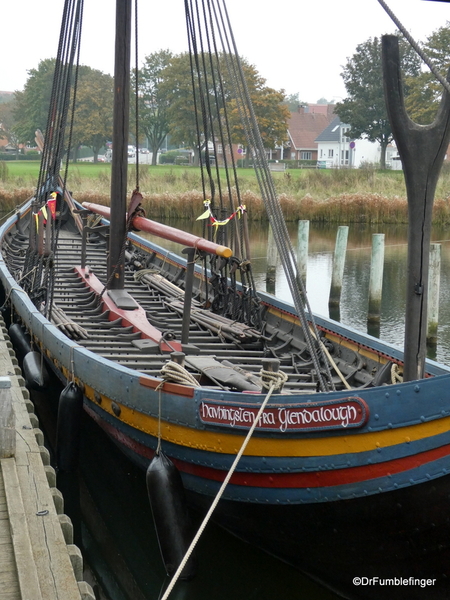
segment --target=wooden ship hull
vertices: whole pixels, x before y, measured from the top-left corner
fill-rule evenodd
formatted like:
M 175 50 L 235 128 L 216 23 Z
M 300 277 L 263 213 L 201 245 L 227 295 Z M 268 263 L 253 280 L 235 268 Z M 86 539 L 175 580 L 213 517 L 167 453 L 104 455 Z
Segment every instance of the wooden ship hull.
M 83 392 L 85 410 L 135 463 L 146 469 L 161 439 L 164 451 L 180 472 L 190 502 L 202 511 L 208 507 L 227 474 L 266 393 L 255 389 L 258 373 L 267 355 L 277 356 L 287 379 L 281 393 L 273 394 L 212 518 L 235 534 L 290 563 L 348 597 L 389 597 L 392 588 L 352 586 L 353 577 L 436 577 L 435 596 L 448 575 L 450 434 L 449 367 L 432 362 L 427 363 L 427 376 L 424 380 L 391 384 L 391 373 L 403 365 L 401 350 L 317 315 L 316 322 L 322 339 L 352 388 L 319 393 L 294 306 L 265 294 L 260 295 L 264 321 L 264 336 L 223 321 L 223 336 L 218 336 L 199 308 L 192 311 L 189 345 L 178 345 L 182 323 L 179 299 L 183 296 L 186 261 L 135 234 L 129 234 L 127 287 L 143 308 L 153 332 L 161 333 L 160 339 L 151 339 L 128 310 L 113 309 L 107 299 L 101 300 L 94 280 L 104 280 L 106 269 L 103 236 L 97 235 L 88 246 L 85 271 L 77 267 L 81 251 L 81 237 L 69 218 L 61 233 L 59 267 L 53 298 L 66 323 L 51 323 L 40 313 L 12 275 L 22 272 L 26 245 L 26 210 L 10 219 L 0 230 L 3 258 L 0 264 L 0 278 L 16 324 L 20 326 L 64 383 L 73 378 Z M 171 353 L 186 350 L 186 365 L 199 382 L 198 388 L 163 380 L 160 374 Z M 421 587 L 404 586 L 408 598 Z M 194 283 L 200 295 L 202 280 L 198 271 Z M 134 277 L 146 264 L 143 278 Z

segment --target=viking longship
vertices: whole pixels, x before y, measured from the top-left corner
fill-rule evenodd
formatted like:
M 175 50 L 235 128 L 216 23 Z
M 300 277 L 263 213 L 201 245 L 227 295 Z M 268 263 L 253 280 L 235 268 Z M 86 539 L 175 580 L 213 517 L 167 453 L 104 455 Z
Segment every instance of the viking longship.
M 224 0 L 184 2 L 192 73 L 192 108 L 198 116 L 196 149 L 202 174 L 203 204 L 197 208 L 209 225 L 202 237 L 155 222 L 144 214 L 139 186 L 129 195 L 127 183 L 129 128 L 131 0 L 117 0 L 114 129 L 112 151 L 110 206 L 79 204 L 67 185 L 76 74 L 83 2 L 66 0 L 46 132 L 36 134 L 43 158 L 35 193 L 0 229 L 0 276 L 5 314 L 10 314 L 10 330 L 29 386 L 44 389 L 48 370 L 53 371 L 95 421 L 145 473 L 158 456 L 178 473 L 186 503 L 206 514 L 217 499 L 210 517 L 237 536 L 290 563 L 347 598 L 391 598 L 394 590 L 387 585 L 355 586 L 353 578 L 410 581 L 395 588 L 395 598 L 417 598 L 423 591 L 420 581 L 434 579 L 431 596 L 436 599 L 449 597 L 450 555 L 450 367 L 426 359 L 425 339 L 430 216 L 436 182 L 450 135 L 450 96 L 446 90 L 434 125 L 424 128 L 411 123 L 404 111 L 397 44 L 393 36 L 384 37 L 384 80 L 389 114 L 407 179 L 410 225 L 405 351 L 311 312 L 277 195 Z M 287 301 L 256 290 L 246 223 L 252 206 L 246 206 L 240 189 L 230 118 L 230 86 L 246 138 L 247 154 L 253 164 L 292 298 Z M 58 424 L 69 437 L 73 435 L 75 414 L 63 406 Z M 140 230 L 177 243 L 179 255 L 138 234 Z M 68 468 L 67 452 L 61 450 L 59 469 Z

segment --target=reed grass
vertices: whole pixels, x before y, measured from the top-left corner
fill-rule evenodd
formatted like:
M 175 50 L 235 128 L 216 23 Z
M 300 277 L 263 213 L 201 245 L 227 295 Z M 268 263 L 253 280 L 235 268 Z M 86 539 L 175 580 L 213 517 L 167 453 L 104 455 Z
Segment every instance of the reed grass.
M 312 221 L 338 223 L 407 223 L 407 209 L 406 191 L 402 171 L 383 171 L 367 168 L 361 169 L 321 170 L 309 169 L 272 173 L 286 221 L 305 219 Z M 159 166 L 139 165 L 139 188 L 144 197 L 144 208 L 149 218 L 166 220 L 176 218 L 194 220 L 204 211 L 201 173 L 199 169 L 192 167 L 165 165 Z M 33 195 L 39 170 L 38 163 L 22 163 L 14 161 L 10 163 L 0 163 L 0 208 L 4 211 L 9 211 Z M 67 186 L 79 202 L 86 201 L 109 205 L 110 164 L 76 163 L 69 173 Z M 239 169 L 238 178 L 241 194 L 239 199 L 234 193 L 233 201 L 238 205 L 239 200 L 247 207 L 249 220 L 264 222 L 267 218 L 255 175 L 251 169 Z M 450 225 L 450 164 L 444 164 L 435 195 L 433 223 L 440 225 Z M 136 166 L 129 165 L 129 196 L 136 185 Z

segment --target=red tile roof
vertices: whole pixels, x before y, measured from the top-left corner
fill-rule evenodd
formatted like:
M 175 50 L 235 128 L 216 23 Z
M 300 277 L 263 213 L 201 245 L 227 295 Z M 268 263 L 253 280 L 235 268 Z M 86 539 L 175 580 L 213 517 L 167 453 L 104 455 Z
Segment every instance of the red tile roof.
M 333 112 L 334 105 L 311 105 L 306 107 L 300 107 L 298 112 L 291 113 L 290 119 L 288 125 L 288 129 L 293 148 L 298 150 L 305 149 L 309 150 L 318 148 L 315 140 L 318 136 L 329 124 L 335 117 Z

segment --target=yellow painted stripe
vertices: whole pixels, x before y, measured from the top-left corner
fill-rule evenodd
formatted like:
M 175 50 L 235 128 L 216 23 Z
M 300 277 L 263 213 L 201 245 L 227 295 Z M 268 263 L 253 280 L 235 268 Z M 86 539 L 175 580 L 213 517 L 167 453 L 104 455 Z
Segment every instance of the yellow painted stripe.
M 250 456 L 293 457 L 329 456 L 350 453 L 358 453 L 420 440 L 446 432 L 450 427 L 450 416 L 426 423 L 378 432 L 364 433 L 333 437 L 329 434 L 325 437 L 293 439 L 252 437 L 245 454 Z M 161 426 L 161 436 L 163 440 L 186 447 L 227 454 L 237 454 L 244 440 L 245 432 L 236 432 L 230 433 L 203 431 L 162 421 Z M 158 419 L 131 409 L 116 402 L 120 409 L 120 420 L 133 428 L 154 436 L 158 436 Z M 100 407 L 115 417 L 108 398 L 102 397 Z M 93 400 L 92 390 L 85 389 L 85 394 Z

